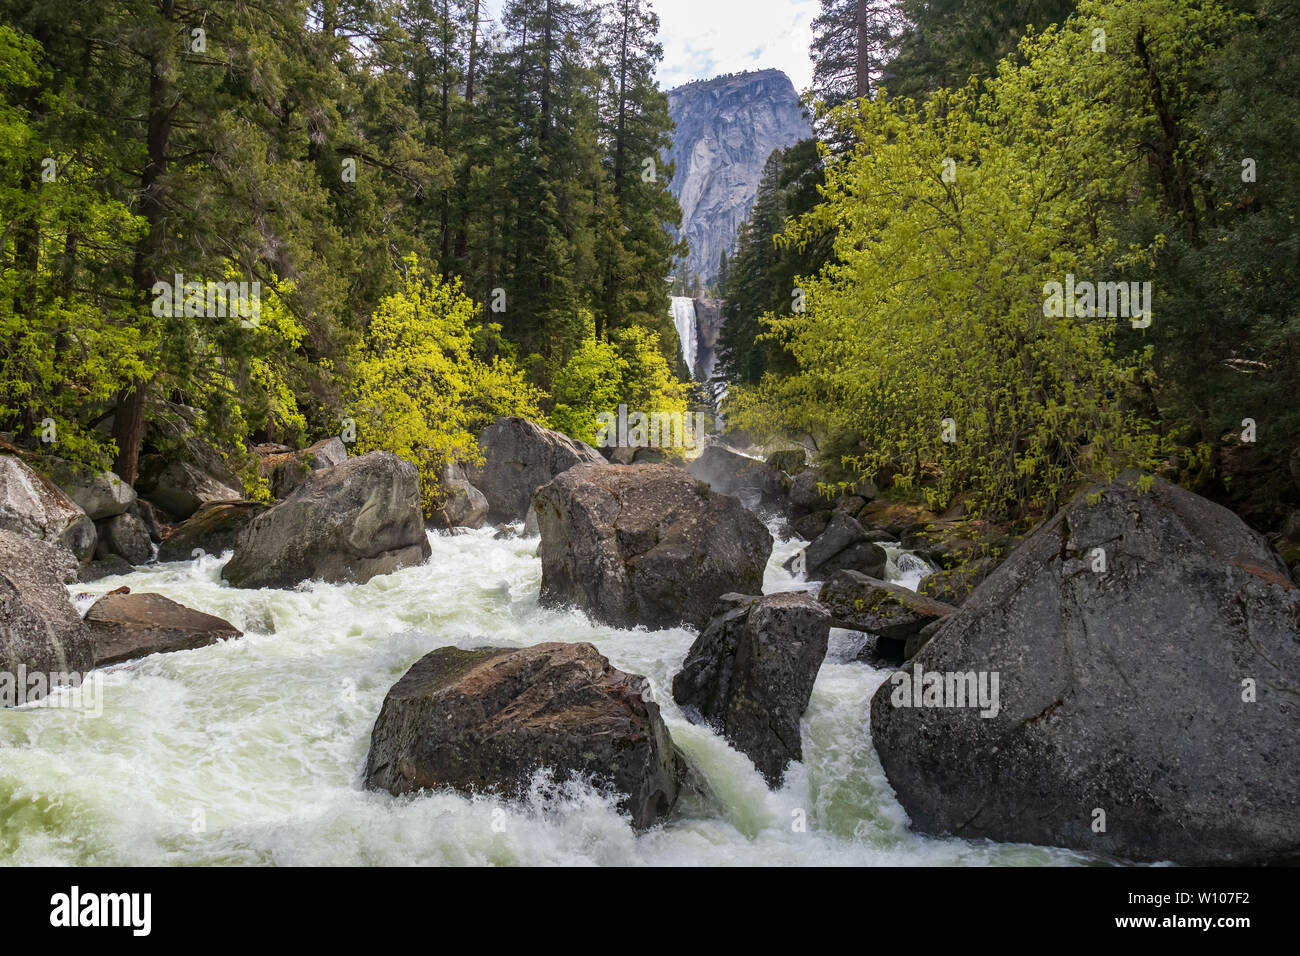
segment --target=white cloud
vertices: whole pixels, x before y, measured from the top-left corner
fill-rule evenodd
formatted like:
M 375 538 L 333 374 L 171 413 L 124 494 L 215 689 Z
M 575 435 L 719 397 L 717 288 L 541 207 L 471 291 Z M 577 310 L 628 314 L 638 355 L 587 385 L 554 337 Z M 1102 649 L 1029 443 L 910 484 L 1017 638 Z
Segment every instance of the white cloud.
M 811 36 L 811 22 L 819 10 L 818 0 L 658 0 L 653 4 L 661 20 L 660 39 L 665 51 L 658 78 L 667 89 L 692 79 L 706 78 L 722 73 L 768 68 L 783 69 L 800 92 L 810 84 L 812 66 L 808 53 Z
M 707 78 L 723 73 L 769 68 L 784 70 L 800 92 L 810 84 L 812 65 L 807 52 L 811 41 L 811 22 L 819 10 L 819 0 L 651 0 L 660 18 L 660 40 L 665 52 L 658 73 L 662 87 L 668 89 L 693 79 Z M 503 0 L 486 0 L 484 15 L 495 18 L 504 4 Z

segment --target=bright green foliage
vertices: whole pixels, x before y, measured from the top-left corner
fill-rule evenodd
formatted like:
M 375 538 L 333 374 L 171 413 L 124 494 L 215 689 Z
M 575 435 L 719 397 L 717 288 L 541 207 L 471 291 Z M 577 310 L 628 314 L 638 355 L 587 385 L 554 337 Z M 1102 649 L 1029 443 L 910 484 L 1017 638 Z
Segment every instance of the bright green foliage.
M 378 3 L 159 3 L 148 0 L 0 0 L 0 224 L 0 430 L 35 449 L 47 417 L 56 423 L 60 455 L 114 466 L 128 482 L 138 478 L 139 454 L 163 451 L 156 439 L 171 402 L 199 407 L 207 437 L 233 452 L 232 466 L 249 471 L 242 447 L 260 441 L 306 442 L 338 432 L 348 381 L 345 360 L 383 299 L 399 289 L 402 258 L 412 253 L 492 308 L 474 334 L 484 363 L 525 355 L 533 384 L 543 386 L 583 342 L 585 315 L 598 315 L 604 330 L 636 325 L 665 333 L 670 328 L 665 287 L 679 212 L 667 188 L 669 169 L 643 179 L 643 160 L 658 157 L 668 141 L 667 99 L 654 80 L 657 22 L 646 0 L 515 0 L 495 7 L 484 0 L 406 0 Z M 251 330 L 218 316 L 154 314 L 150 306 L 155 281 L 222 279 L 231 271 L 239 281 L 261 282 L 265 301 L 291 321 Z M 502 404 L 491 392 L 512 376 L 484 374 L 477 384 L 485 406 Z M 57 180 L 42 180 L 44 159 L 56 160 Z M 660 347 L 671 361 L 673 344 L 661 335 Z
M 739 230 L 734 258 L 724 262 L 725 270 L 720 269 L 723 304 L 723 324 L 718 343 L 718 377 L 743 384 L 756 384 L 767 370 L 792 371 L 791 359 L 774 340 L 761 338 L 760 318 L 767 313 L 787 316 L 795 306 L 796 276 L 816 273 L 830 258 L 834 236 L 827 232 L 796 245 L 776 243 L 773 238 L 783 232 L 787 221 L 809 212 L 819 202 L 823 175 L 817 140 L 807 139 L 785 150 L 774 151 L 767 161 L 749 217 Z
M 453 461 L 479 461 L 475 433 L 496 415 L 520 415 L 540 421 L 539 392 L 525 383 L 521 372 L 499 356 L 485 362 L 474 353 L 478 306 L 463 293 L 460 282 L 425 273 L 415 257 L 409 257 L 400 290 L 382 300 L 350 361 L 347 411 L 357 422 L 356 452 L 387 450 L 416 465 L 420 473 L 425 512 L 432 516 L 442 500 L 442 468 Z
M 1083 474 L 1113 475 L 1121 466 L 1150 462 L 1155 444 L 1122 400 L 1141 374 L 1136 363 L 1118 363 L 1110 354 L 1116 319 L 1076 320 L 1044 316 L 1044 284 L 1069 272 L 1090 275 L 1114 248 L 1110 239 L 1086 230 L 1086 211 L 1018 136 L 1003 136 L 967 92 L 938 95 L 921 108 L 882 97 L 837 115 L 850 128 L 854 149 L 828 169 L 824 203 L 788 231 L 787 243 L 834 231 L 836 262 L 801 283 L 807 294 L 807 311 L 769 322 L 800 365 L 789 378 L 769 374 L 756 392 L 740 387 L 728 405 L 729 421 L 744 428 L 814 433 L 854 472 L 905 487 L 920 484 L 935 507 L 968 490 L 970 510 L 999 517 L 1016 508 L 1051 508 Z
M 554 377 L 555 407 L 550 416 L 554 428 L 592 445 L 596 443 L 599 427 L 596 417 L 602 413 L 616 413 L 620 404 L 626 405 L 629 411 L 656 412 L 668 415 L 687 412 L 687 387 L 676 378 L 664 357 L 658 335 L 643 328 L 634 326 L 615 332 L 608 341 L 589 336 L 571 359 Z
M 41 45 L 6 26 L 0 26 L 0 261 L 0 425 L 15 430 L 19 441 L 40 441 L 64 459 L 103 469 L 111 460 L 114 446 L 91 428 L 87 412 L 111 400 L 132 375 L 148 373 L 150 342 L 129 324 L 139 311 L 127 300 L 129 286 L 108 269 L 119 249 L 139 234 L 140 223 L 122 202 L 103 194 L 86 156 L 63 138 L 77 117 L 69 99 L 51 88 L 51 77 L 41 62 Z

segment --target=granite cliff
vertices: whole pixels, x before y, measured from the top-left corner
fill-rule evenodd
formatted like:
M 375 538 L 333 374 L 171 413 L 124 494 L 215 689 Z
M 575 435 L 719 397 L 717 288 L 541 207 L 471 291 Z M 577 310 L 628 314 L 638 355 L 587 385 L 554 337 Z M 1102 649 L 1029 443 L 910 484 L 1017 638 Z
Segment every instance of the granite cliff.
M 784 148 L 813 134 L 791 81 L 782 71 L 770 69 L 690 82 L 669 92 L 670 111 L 677 128 L 669 157 L 676 165 L 672 188 L 683 210 L 682 234 L 689 241 L 690 253 L 686 268 L 706 283 L 715 277 L 722 252 L 732 246 L 738 228 L 753 204 L 764 164 L 774 149 Z

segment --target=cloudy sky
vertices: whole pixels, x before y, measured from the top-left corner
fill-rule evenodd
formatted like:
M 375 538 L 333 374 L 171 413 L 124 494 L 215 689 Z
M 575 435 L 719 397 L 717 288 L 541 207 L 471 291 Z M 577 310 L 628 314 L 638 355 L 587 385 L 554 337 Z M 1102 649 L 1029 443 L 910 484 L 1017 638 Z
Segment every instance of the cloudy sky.
M 667 89 L 692 79 L 761 68 L 779 68 L 786 73 L 800 92 L 810 84 L 812 66 L 808 53 L 811 36 L 811 22 L 819 10 L 818 0 L 655 0 L 654 6 L 660 17 L 664 57 L 659 70 L 660 81 Z
M 660 82 L 666 90 L 692 79 L 711 77 L 723 73 L 764 68 L 783 69 L 800 92 L 808 86 L 812 74 L 808 51 L 811 35 L 811 22 L 819 10 L 819 0 L 652 0 L 661 22 L 660 39 L 665 51 L 659 71 Z M 504 5 L 503 0 L 486 0 L 490 16 L 495 16 Z

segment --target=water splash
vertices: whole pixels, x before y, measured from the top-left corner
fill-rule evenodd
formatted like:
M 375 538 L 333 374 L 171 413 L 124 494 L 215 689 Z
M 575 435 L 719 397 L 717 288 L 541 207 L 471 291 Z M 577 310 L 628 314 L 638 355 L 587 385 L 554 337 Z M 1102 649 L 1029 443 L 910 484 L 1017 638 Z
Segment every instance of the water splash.
M 711 730 L 688 722 L 670 696 L 671 681 L 695 636 L 690 630 L 620 630 L 593 623 L 579 612 L 539 608 L 540 565 L 536 539 L 495 540 L 488 528 L 454 536 L 430 535 L 433 557 L 423 565 L 357 585 L 306 585 L 291 591 L 233 589 L 219 578 L 224 559 L 209 556 L 72 588 L 97 596 L 126 583 L 137 593 L 156 592 L 231 621 L 246 632 L 244 638 L 196 650 L 155 656 L 104 669 L 104 714 L 96 719 L 57 709 L 0 710 L 0 862 L 11 864 L 479 865 L 484 864 L 1047 864 L 1085 861 L 1069 851 L 925 837 L 911 832 L 870 743 L 869 700 L 887 672 L 830 656 L 821 669 L 803 725 L 805 761 L 791 767 L 781 788 L 770 791 L 749 760 Z M 421 656 L 438 646 L 525 646 L 549 640 L 591 642 L 618 667 L 647 676 L 673 738 L 713 791 L 714 798 L 686 800 L 672 820 L 643 834 L 635 832 L 610 795 L 575 782 L 556 786 L 540 778 L 520 801 L 442 791 L 397 798 L 361 788 L 370 733 L 387 689 Z M 797 584 L 779 565 L 799 542 L 778 543 L 766 573 L 768 587 Z

